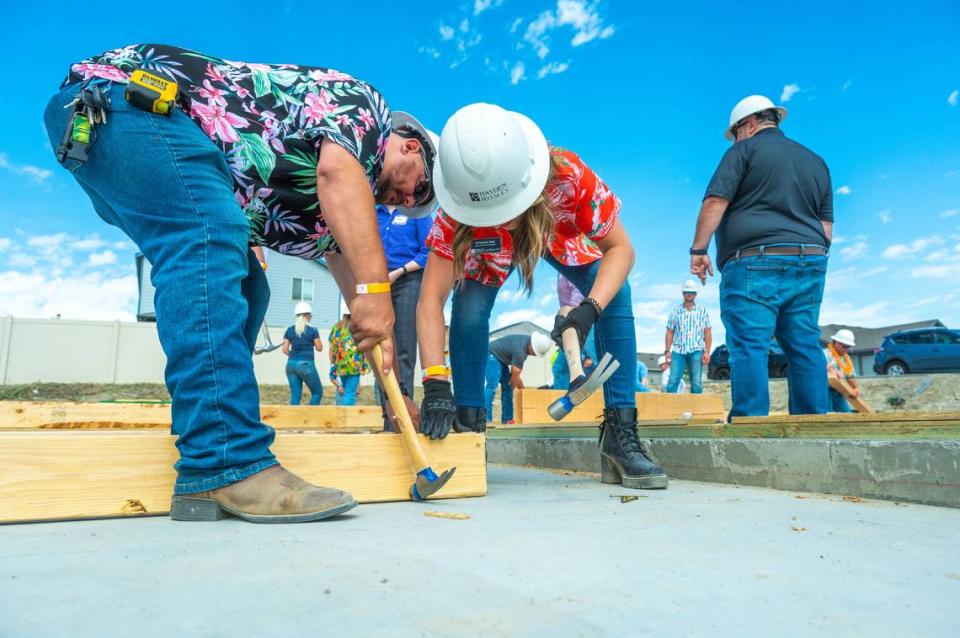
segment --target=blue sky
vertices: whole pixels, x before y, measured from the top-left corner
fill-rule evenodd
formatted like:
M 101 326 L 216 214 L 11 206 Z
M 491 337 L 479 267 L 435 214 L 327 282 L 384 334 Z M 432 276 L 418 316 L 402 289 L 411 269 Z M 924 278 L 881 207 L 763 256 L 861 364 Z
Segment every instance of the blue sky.
M 872 326 L 935 317 L 960 326 L 960 296 L 955 291 L 960 264 L 960 6 L 955 2 L 804 3 L 802 10 L 784 4 L 549 0 L 397 3 L 246 2 L 196 2 L 187 13 L 169 6 L 176 19 L 163 19 L 164 9 L 131 7 L 86 17 L 90 3 L 16 3 L 4 11 L 0 40 L 8 65 L 8 91 L 0 103 L 0 120 L 6 124 L 0 145 L 0 315 L 130 320 L 135 308 L 134 247 L 121 233 L 101 223 L 74 180 L 56 164 L 42 126 L 42 110 L 71 62 L 107 49 L 139 42 L 164 42 L 249 62 L 283 62 L 329 66 L 369 81 L 380 89 L 394 108 L 413 111 L 437 131 L 454 110 L 471 101 L 488 101 L 523 112 L 538 122 L 551 142 L 577 151 L 623 200 L 622 217 L 636 245 L 638 260 L 632 277 L 639 344 L 643 350 L 660 350 L 665 317 L 687 275 L 687 250 L 703 190 L 727 145 L 722 135 L 732 104 L 751 93 L 763 93 L 791 109 L 783 130 L 827 159 L 835 182 L 836 238 L 822 320 Z M 556 305 L 553 273 L 541 268 L 533 297 L 524 299 L 509 282 L 495 310 L 495 326 L 519 320 L 550 321 Z M 722 339 L 715 279 L 701 294 Z

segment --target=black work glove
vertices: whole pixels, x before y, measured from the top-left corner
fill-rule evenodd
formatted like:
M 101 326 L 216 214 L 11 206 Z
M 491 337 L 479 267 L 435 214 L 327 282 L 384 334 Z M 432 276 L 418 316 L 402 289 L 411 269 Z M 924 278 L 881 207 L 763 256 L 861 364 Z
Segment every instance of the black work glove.
M 423 382 L 424 390 L 424 398 L 421 405 L 420 418 L 420 432 L 428 436 L 432 439 L 440 439 L 445 437 L 449 432 L 456 414 L 456 410 L 450 382 L 438 379 L 428 379 Z
M 591 329 L 599 317 L 596 307 L 588 301 L 584 301 L 577 307 L 571 311 L 562 319 L 559 315 L 555 322 L 555 327 L 551 333 L 551 337 L 558 345 L 562 351 L 563 346 L 562 341 L 562 335 L 565 330 L 572 327 L 576 329 L 580 345 L 582 347 Z

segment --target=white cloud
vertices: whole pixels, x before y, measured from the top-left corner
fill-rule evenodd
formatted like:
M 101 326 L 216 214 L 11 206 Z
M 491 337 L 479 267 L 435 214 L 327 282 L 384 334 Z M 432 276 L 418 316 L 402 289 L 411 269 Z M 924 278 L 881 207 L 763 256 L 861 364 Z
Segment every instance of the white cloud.
M 90 253 L 88 260 L 88 264 L 92 266 L 97 266 L 108 265 L 117 263 L 118 259 L 117 255 L 113 251 L 107 250 L 97 253 Z
M 509 31 L 512 34 L 516 32 L 519 28 L 523 21 L 523 17 L 517 17 L 511 24 Z
M 451 27 L 442 23 L 439 28 L 439 32 L 442 40 L 446 41 L 454 38 L 455 30 Z
M 799 85 L 795 83 L 784 85 L 783 90 L 780 97 L 780 101 L 785 103 L 790 101 L 795 94 L 799 93 L 801 89 Z
M 491 327 L 493 329 L 497 329 L 520 322 L 529 321 L 547 330 L 552 329 L 554 321 L 555 314 L 551 313 L 544 313 L 534 309 L 520 309 L 501 313 L 494 317 Z
M 553 292 L 542 295 L 538 301 L 538 305 L 542 307 L 551 306 L 558 306 L 559 302 L 557 294 Z
M 0 168 L 4 169 L 18 175 L 24 175 L 30 177 L 32 182 L 38 184 L 42 184 L 52 176 L 53 172 L 50 170 L 31 165 L 19 165 L 11 162 L 5 153 L 0 153 Z
M 957 106 L 958 102 L 958 98 L 960 98 L 960 91 L 954 90 L 948 95 L 947 101 L 950 106 Z
M 960 261 L 953 261 L 942 264 L 923 266 L 911 269 L 909 273 L 911 277 L 918 278 L 947 278 L 954 279 L 960 276 Z
M 867 242 L 862 240 L 855 243 L 842 247 L 839 251 L 840 256 L 842 257 L 843 261 L 852 261 L 865 257 L 869 250 L 869 246 Z
M 540 68 L 537 74 L 537 78 L 541 79 L 550 74 L 559 74 L 568 70 L 570 63 L 568 62 L 560 63 L 552 62 Z
M 0 237 L 0 252 L 5 252 L 11 247 L 12 243 L 11 239 L 4 237 Z
M 919 238 L 908 244 L 894 244 L 887 247 L 883 253 L 883 257 L 896 260 L 902 259 L 928 249 L 934 246 L 939 246 L 944 243 L 942 238 L 938 237 L 928 237 L 926 238 Z
M 468 33 L 470 29 L 469 19 L 464 18 L 460 23 L 459 27 L 461 32 L 464 33 Z
M 512 288 L 504 289 L 502 287 L 497 296 L 497 301 L 507 303 L 511 303 L 522 300 L 527 298 L 527 294 L 523 289 L 517 288 Z
M 106 245 L 106 242 L 101 239 L 98 235 L 90 235 L 88 237 L 75 241 L 70 244 L 71 249 L 81 251 L 89 251 L 98 249 Z
M 29 273 L 8 271 L 0 273 L 0 299 L 4 299 L 4 313 L 20 317 L 53 317 L 59 314 L 64 319 L 115 320 L 134 320 L 137 295 L 136 277 L 132 274 L 118 277 L 110 277 L 100 273 L 90 273 L 78 276 L 49 277 L 41 272 Z
M 549 32 L 563 26 L 572 27 L 574 34 L 570 42 L 574 48 L 598 39 L 606 39 L 615 35 L 615 28 L 611 25 L 604 26 L 596 4 L 589 3 L 582 0 L 558 0 L 556 11 L 545 11 L 528 25 L 524 38 L 534 49 L 539 58 L 545 59 L 549 51 Z
M 842 90 L 845 91 L 850 88 L 851 84 L 852 85 L 853 81 L 852 79 L 848 79 L 848 80 L 844 82 L 842 86 Z
M 892 220 L 892 215 L 890 210 L 885 210 L 878 213 L 878 217 L 883 224 L 889 224 Z
M 852 189 L 847 185 L 843 185 L 836 189 L 836 194 L 842 195 L 846 196 L 852 194 Z
M 419 52 L 427 55 L 437 60 L 440 56 L 440 51 L 433 47 L 428 47 L 422 46 L 419 48 Z
M 525 78 L 525 65 L 521 62 L 518 61 L 513 67 L 510 72 L 511 82 L 512 85 L 515 85 Z
M 500 6 L 504 0 L 474 0 L 474 15 L 478 15 L 482 13 L 493 6 Z
M 940 217 L 944 219 L 952 217 L 960 214 L 960 209 L 953 208 L 955 209 L 947 209 L 941 213 Z

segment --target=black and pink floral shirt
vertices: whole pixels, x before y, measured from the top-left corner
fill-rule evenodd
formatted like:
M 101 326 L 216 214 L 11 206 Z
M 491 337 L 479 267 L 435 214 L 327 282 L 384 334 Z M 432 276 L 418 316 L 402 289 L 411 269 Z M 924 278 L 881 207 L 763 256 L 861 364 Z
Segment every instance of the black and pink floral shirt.
M 176 78 L 181 88 L 180 107 L 225 154 L 233 176 L 236 198 L 251 226 L 251 242 L 288 254 L 312 260 L 336 249 L 336 244 L 323 220 L 316 195 L 316 168 L 321 142 L 329 139 L 354 155 L 364 170 L 373 189 L 382 166 L 385 145 L 392 128 L 391 111 L 377 89 L 346 74 L 326 68 L 285 64 L 260 64 L 231 61 L 167 45 L 139 44 L 113 50 L 74 64 L 65 84 L 99 79 L 126 84 L 131 73 L 138 68 L 162 71 Z

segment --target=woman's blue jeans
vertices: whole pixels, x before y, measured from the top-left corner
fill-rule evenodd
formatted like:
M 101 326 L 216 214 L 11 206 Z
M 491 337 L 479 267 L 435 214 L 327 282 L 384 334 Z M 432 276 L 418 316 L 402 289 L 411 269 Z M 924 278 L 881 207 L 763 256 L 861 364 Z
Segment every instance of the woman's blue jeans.
M 511 382 L 511 371 L 509 367 L 502 364 L 493 354 L 489 354 L 485 370 L 485 376 L 484 399 L 487 418 L 492 421 L 494 417 L 493 410 L 493 401 L 498 385 L 501 390 L 501 423 L 507 423 L 513 419 L 513 386 Z
M 341 375 L 339 378 L 344 390 L 343 394 L 337 392 L 335 401 L 337 406 L 355 406 L 356 404 L 360 375 Z
M 316 366 L 313 360 L 305 360 L 289 359 L 285 370 L 291 392 L 290 405 L 301 405 L 303 383 L 307 385 L 311 394 L 309 405 L 319 405 L 322 399 L 323 389 Z
M 489 319 L 499 288 L 484 285 L 472 280 L 466 280 L 454 289 L 450 333 L 450 354 L 454 391 L 457 405 L 463 407 L 485 407 L 484 387 L 489 349 Z M 629 283 L 625 282 L 601 315 L 594 330 L 595 349 L 599 357 L 608 351 L 621 365 L 603 387 L 604 400 L 607 407 L 631 408 L 637 406 L 634 391 L 636 380 L 636 339 Z M 588 295 L 596 277 L 600 262 L 579 266 L 562 265 L 549 255 L 544 258 L 556 270 L 575 285 L 584 295 Z
M 821 335 L 818 323 L 827 267 L 827 257 L 817 255 L 797 256 L 766 255 L 730 259 L 723 267 L 720 288 L 721 317 L 725 327 L 731 371 L 732 416 L 766 416 L 769 412 L 768 355 L 771 339 L 776 337 L 788 360 L 789 410 L 791 414 L 821 414 L 827 411 L 828 388 L 825 359 L 819 341 Z
M 167 360 L 165 379 L 172 401 L 172 428 L 180 455 L 175 493 L 186 494 L 210 490 L 234 483 L 277 463 L 269 448 L 275 431 L 259 420 L 259 391 L 253 369 L 252 352 L 267 306 L 269 291 L 265 275 L 248 246 L 249 226 L 234 196 L 232 176 L 222 151 L 180 110 L 167 117 L 140 111 L 125 102 L 121 84 L 108 89 L 112 104 L 106 124 L 95 126 L 96 140 L 84 165 L 68 159 L 68 167 L 104 221 L 120 229 L 138 246 L 152 267 L 158 335 Z M 43 116 L 52 147 L 58 148 L 70 112 L 63 107 L 78 94 L 78 85 L 66 88 L 51 99 Z

